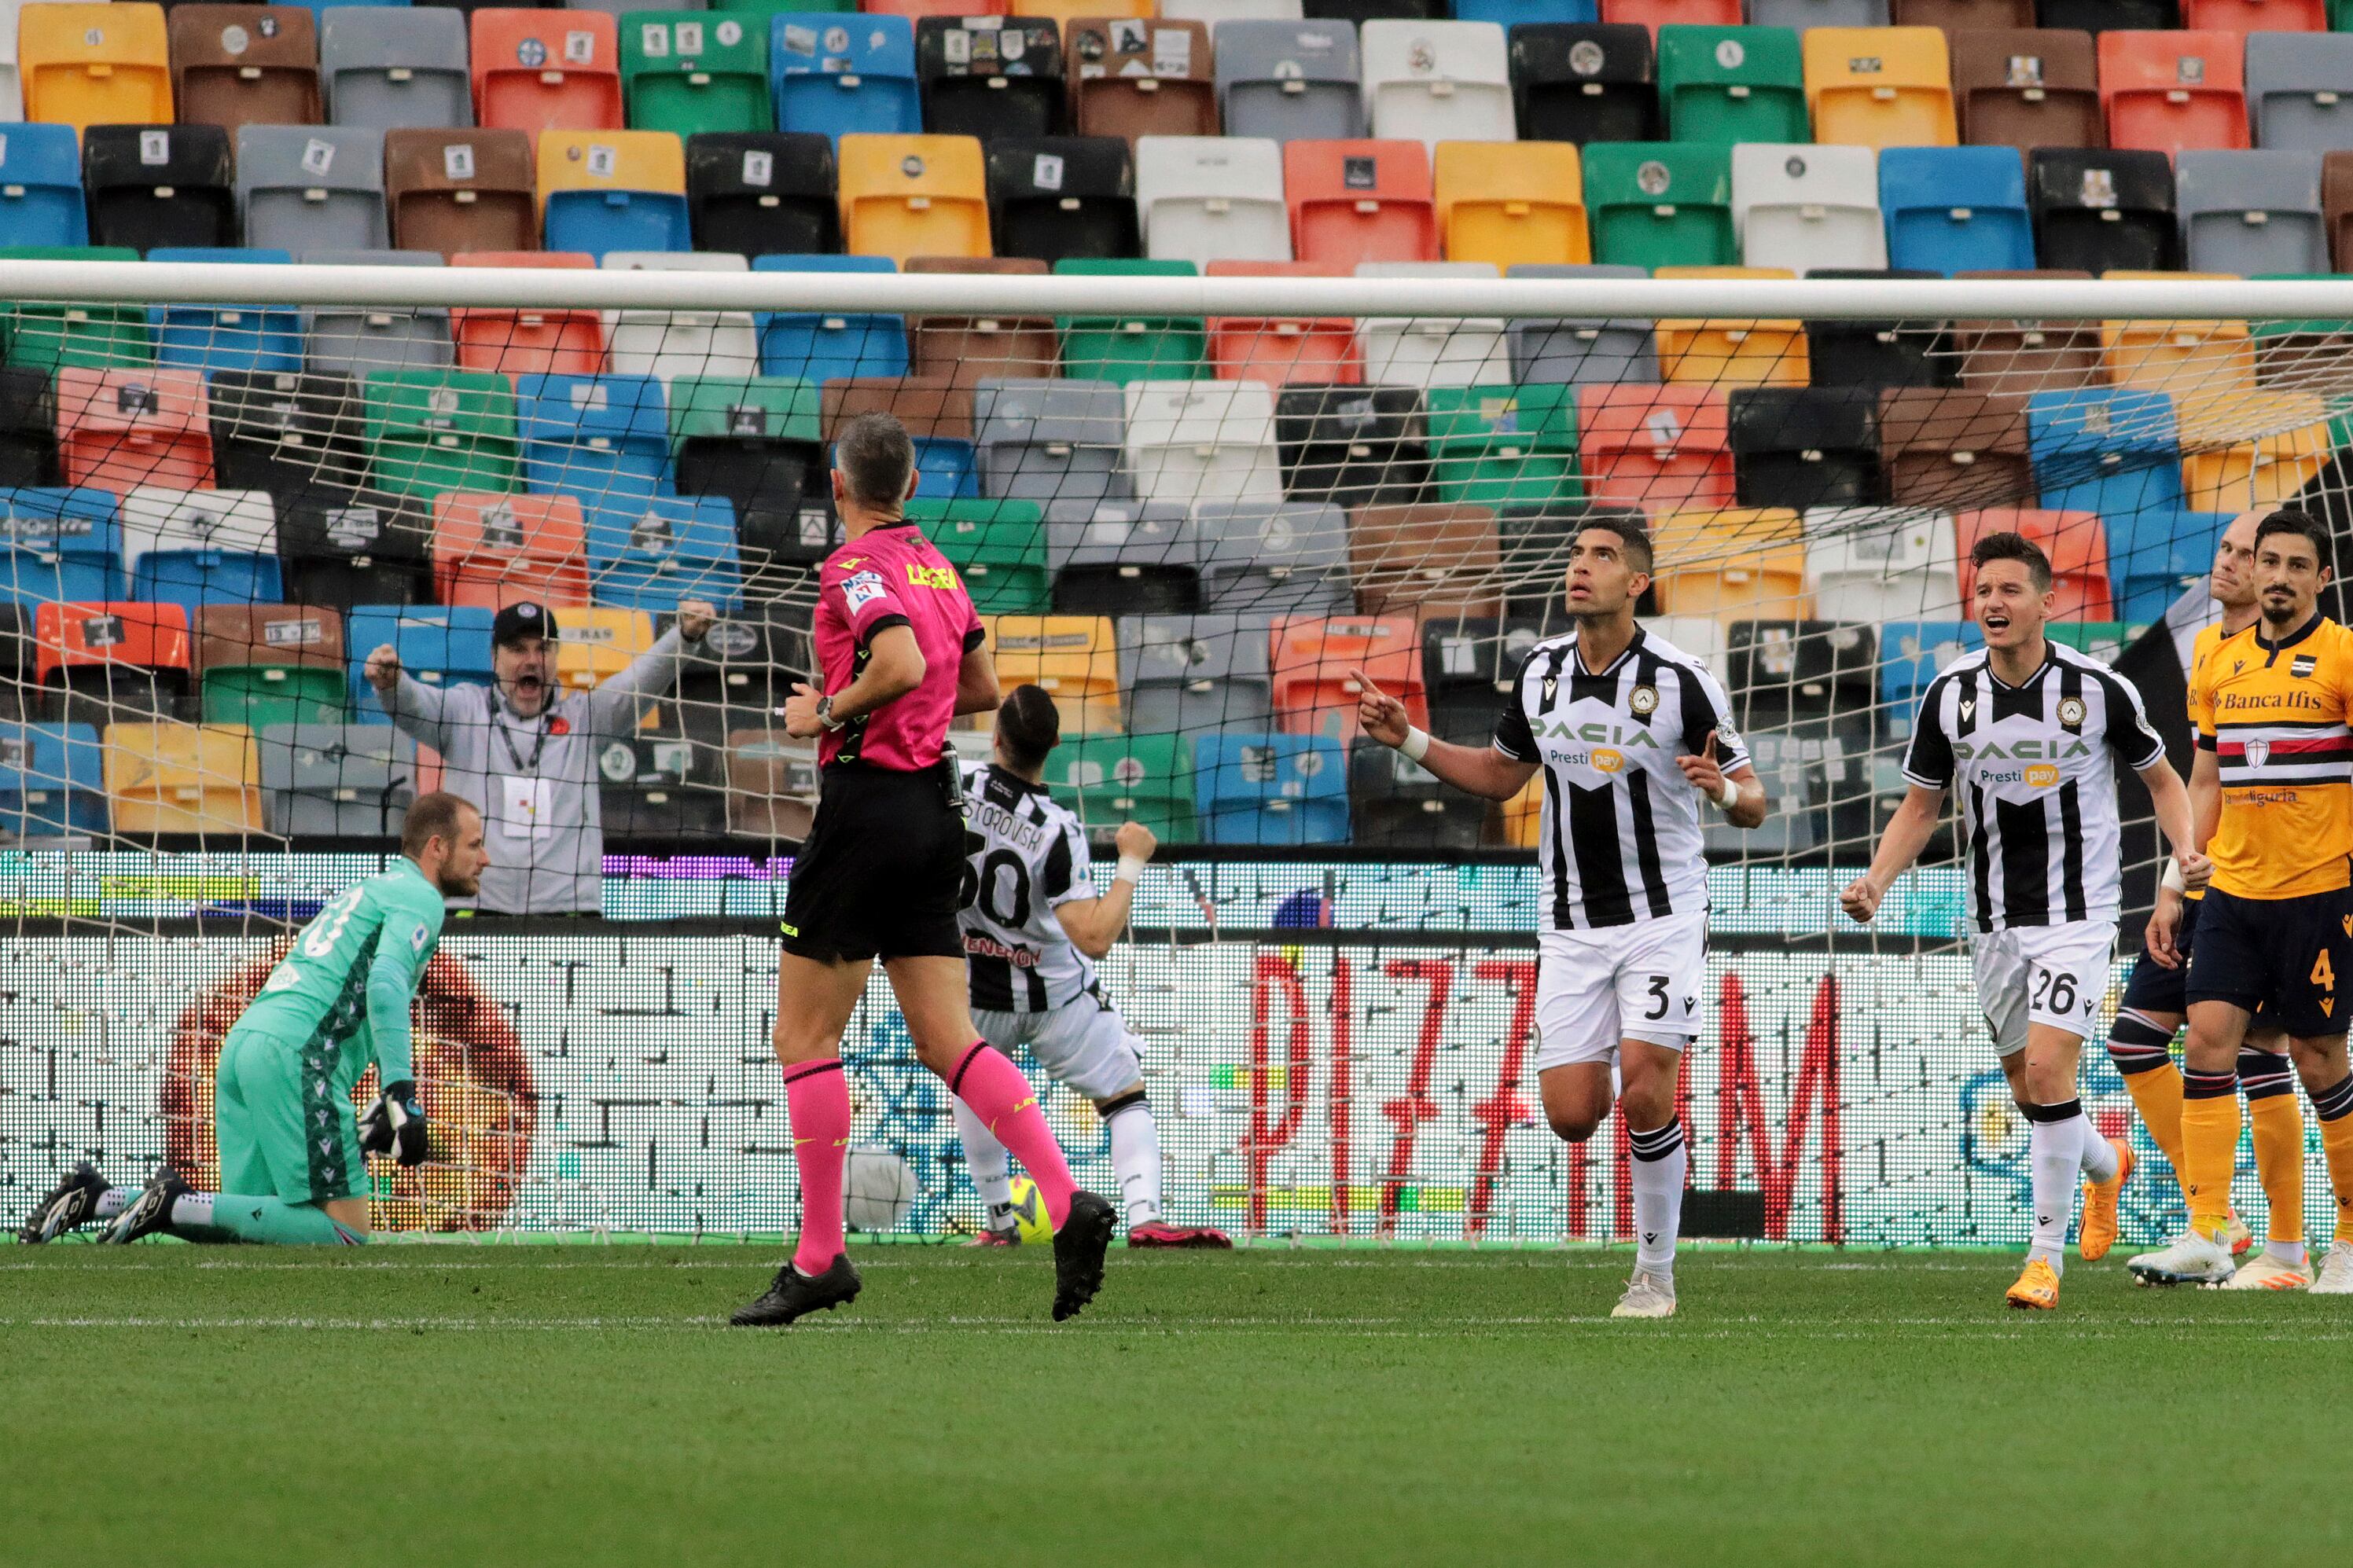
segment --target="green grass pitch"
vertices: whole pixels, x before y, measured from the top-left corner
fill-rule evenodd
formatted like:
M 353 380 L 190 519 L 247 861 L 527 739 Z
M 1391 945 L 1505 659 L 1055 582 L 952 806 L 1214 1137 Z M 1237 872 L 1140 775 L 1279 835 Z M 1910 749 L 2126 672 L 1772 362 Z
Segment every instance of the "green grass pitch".
M 1681 1265 L 1682 1317 L 1665 1325 L 1609 1322 L 1625 1253 L 1250 1249 L 1235 1255 L 1115 1255 L 1104 1297 L 1073 1325 L 1049 1322 L 1050 1259 L 940 1248 L 860 1247 L 866 1292 L 855 1307 L 780 1332 L 728 1330 L 723 1315 L 761 1289 L 774 1254 L 745 1246 L 394 1247 L 319 1253 L 157 1247 L 0 1248 L 0 1560 L 26 1568 L 109 1563 L 720 1564 L 1359 1563 L 2338 1563 L 2353 1561 L 2345 1428 L 2353 1301 L 2131 1289 L 2117 1261 L 2073 1267 L 2058 1314 L 2024 1316 L 2000 1304 L 2017 1259 L 1995 1253 L 1695 1252 Z

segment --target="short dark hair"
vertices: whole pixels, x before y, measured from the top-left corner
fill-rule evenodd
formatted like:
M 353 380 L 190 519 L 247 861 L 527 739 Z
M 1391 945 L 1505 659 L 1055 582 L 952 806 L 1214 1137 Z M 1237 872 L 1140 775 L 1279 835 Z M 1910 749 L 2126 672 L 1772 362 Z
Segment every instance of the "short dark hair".
M 2053 574 L 2049 558 L 2041 547 L 2021 533 L 2010 530 L 1980 535 L 1971 550 L 1970 560 L 1973 568 L 1979 569 L 1996 561 L 2011 561 L 2024 563 L 2037 593 L 2048 592 L 2052 585 Z
M 1575 531 L 1579 534 L 1588 531 L 1606 531 L 1618 534 L 1621 541 L 1623 557 L 1633 570 L 1646 574 L 1652 572 L 1654 558 L 1653 545 L 1646 520 L 1637 514 L 1618 514 L 1612 513 L 1588 517 L 1578 521 Z
M 1060 740 L 1060 714 L 1052 696 L 1037 684 L 1026 683 L 1016 687 L 1001 704 L 997 721 L 997 737 L 1012 762 L 1026 772 L 1041 768 Z
M 843 426 L 835 437 L 835 465 L 846 477 L 850 499 L 865 506 L 896 509 L 905 500 L 916 460 L 913 441 L 902 422 L 885 412 L 860 414 Z
M 414 858 L 421 855 L 431 838 L 440 837 L 454 845 L 464 814 L 477 810 L 470 803 L 452 793 L 436 790 L 418 796 L 407 809 L 402 831 L 401 847 L 403 854 Z
M 2307 511 L 2295 508 L 2280 508 L 2258 522 L 2254 543 L 2259 550 L 2265 538 L 2284 534 L 2295 534 L 2312 543 L 2318 566 L 2328 569 L 2334 565 L 2334 552 L 2328 529 L 2323 521 Z

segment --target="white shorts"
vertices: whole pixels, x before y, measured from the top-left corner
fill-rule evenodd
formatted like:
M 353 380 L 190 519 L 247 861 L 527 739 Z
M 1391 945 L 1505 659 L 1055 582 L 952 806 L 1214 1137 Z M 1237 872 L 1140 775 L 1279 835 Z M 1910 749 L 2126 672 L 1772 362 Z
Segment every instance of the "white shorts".
M 2111 921 L 2012 928 L 1974 936 L 1970 946 L 1978 999 L 2000 1056 L 2006 1057 L 2026 1047 L 2029 1025 L 2046 1025 L 2090 1040 L 2095 1034 L 2100 1006 L 2108 988 L 2117 926 Z
M 1707 914 L 1703 911 L 1654 919 L 1607 929 L 1541 932 L 1535 1019 L 1539 1036 L 1536 1071 L 1567 1064 L 1613 1062 L 1620 1039 L 1632 1038 L 1683 1050 L 1703 1027 L 1700 998 L 1705 973 Z
M 1096 994 L 1083 994 L 1066 1004 L 1039 1014 L 975 1009 L 973 1016 L 982 1037 L 998 1049 L 1007 1051 L 1026 1044 L 1055 1080 L 1099 1103 L 1131 1088 L 1141 1078 L 1141 1047 L 1113 1005 Z

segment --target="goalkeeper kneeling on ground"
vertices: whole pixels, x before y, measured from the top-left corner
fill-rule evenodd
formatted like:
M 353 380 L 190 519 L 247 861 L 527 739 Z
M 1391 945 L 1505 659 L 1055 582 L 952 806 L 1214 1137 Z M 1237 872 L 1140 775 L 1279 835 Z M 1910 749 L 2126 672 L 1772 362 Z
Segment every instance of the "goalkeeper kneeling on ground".
M 481 816 L 456 795 L 436 792 L 419 797 L 407 812 L 398 860 L 332 900 L 306 925 L 227 1034 L 216 1074 L 215 1110 L 222 1191 L 198 1192 L 169 1164 L 160 1165 L 142 1191 L 113 1186 L 89 1162 L 74 1164 L 19 1227 L 20 1241 L 44 1243 L 91 1221 L 108 1222 L 100 1240 L 121 1245 L 161 1231 L 194 1242 L 358 1244 L 367 1237 L 369 1182 L 363 1152 L 390 1154 L 404 1167 L 424 1163 L 431 1147 L 411 1063 L 409 1027 L 412 998 L 438 942 L 447 899 L 472 896 L 486 859 Z M 364 1115 L 354 1113 L 353 1090 L 372 1061 L 384 1089 Z

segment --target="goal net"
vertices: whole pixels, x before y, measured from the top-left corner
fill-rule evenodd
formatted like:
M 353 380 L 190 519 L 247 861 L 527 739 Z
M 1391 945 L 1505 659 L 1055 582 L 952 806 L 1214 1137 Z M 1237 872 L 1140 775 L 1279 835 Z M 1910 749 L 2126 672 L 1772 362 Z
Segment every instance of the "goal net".
M 2353 290 L 2295 282 L 1808 279 L 1736 269 L 1573 268 L 1504 280 L 1484 265 L 1369 264 L 1349 278 L 1299 266 L 930 261 L 876 263 L 614 253 L 600 270 L 0 260 L 0 810 L 11 981 L 0 1001 L 0 1207 L 13 1217 L 73 1159 L 133 1182 L 164 1158 L 212 1185 L 212 1065 L 221 1037 L 301 920 L 390 854 L 406 803 L 443 780 L 433 736 L 393 722 L 365 665 L 383 647 L 424 688 L 491 683 L 493 616 L 529 601 L 556 620 L 551 673 L 564 698 L 625 679 L 592 712 L 602 921 L 453 915 L 418 1003 L 420 1078 L 440 1143 L 423 1170 L 376 1172 L 378 1227 L 430 1233 L 769 1236 L 791 1225 L 791 1148 L 768 1040 L 784 874 L 817 799 L 815 748 L 785 733 L 780 704 L 808 678 L 817 566 L 840 541 L 826 454 L 843 420 L 883 410 L 914 436 L 922 479 L 908 510 L 957 569 L 983 613 L 1001 683 L 1043 685 L 1063 716 L 1046 784 L 1099 836 L 1134 819 L 1164 844 L 1105 980 L 1143 1041 L 1174 1218 L 1260 1235 L 1510 1243 L 1626 1235 L 1623 1134 L 1568 1149 L 1543 1126 L 1531 1068 L 1540 786 L 1497 806 L 1459 795 L 1356 731 L 1359 668 L 1440 738 L 1483 745 L 1525 648 L 1565 630 L 1563 562 L 1581 526 L 1639 516 L 1656 542 L 1645 625 L 1715 672 L 1771 802 L 1761 831 L 1712 830 L 1710 1021 L 1687 1073 L 1695 1232 L 1805 1241 L 2012 1242 L 2025 1146 L 1969 992 L 1950 826 L 1866 931 L 1835 910 L 1905 788 L 1895 764 L 1926 683 L 1967 647 L 1971 542 L 2014 529 L 2053 561 L 2061 640 L 2124 667 L 2183 760 L 2181 649 L 2211 613 L 2203 586 L 2221 527 L 2244 509 L 2294 500 L 2344 525 Z M 976 1217 L 946 1105 L 879 984 L 850 1031 L 859 1114 L 852 1223 L 937 1238 Z M 1092 1106 L 1029 1065 L 1083 1173 L 1109 1179 Z M 2126 902 L 2146 904 L 2158 847 L 2137 795 L 2126 805 Z M 2095 1052 L 2088 1089 L 2103 1130 L 2124 1132 L 2128 1104 Z M 542 823 L 550 867 L 589 822 Z M 674 630 L 699 600 L 719 619 L 692 645 Z M 959 728 L 957 750 L 987 757 L 987 719 Z M 2134 1230 L 2171 1223 L 2153 1182 Z

